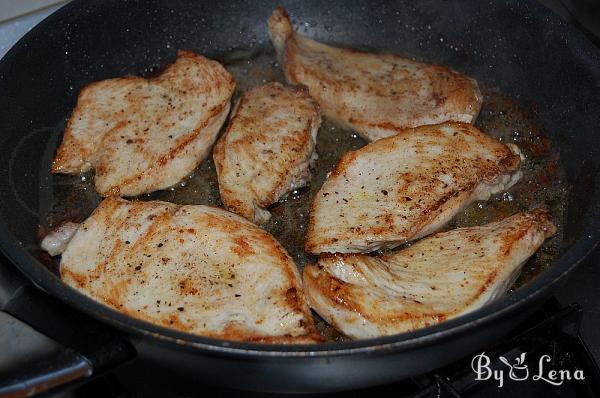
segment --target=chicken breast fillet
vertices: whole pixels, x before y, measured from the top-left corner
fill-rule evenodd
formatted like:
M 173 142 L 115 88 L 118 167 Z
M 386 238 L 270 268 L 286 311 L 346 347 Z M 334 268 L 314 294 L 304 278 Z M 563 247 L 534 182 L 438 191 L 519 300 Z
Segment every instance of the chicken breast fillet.
M 377 54 L 332 47 L 294 33 L 286 11 L 279 7 L 272 15 L 268 22 L 271 38 L 282 65 L 287 81 L 293 84 L 303 84 L 307 86 L 312 97 L 316 99 L 326 116 L 340 124 L 356 130 L 364 138 L 373 141 L 396 134 L 406 128 L 429 124 L 435 124 L 450 120 L 470 123 L 474 122 L 481 108 L 482 97 L 476 81 L 443 66 L 422 64 L 391 54 Z
M 357 254 L 327 254 L 320 257 L 318 264 L 306 267 L 304 271 L 304 286 L 310 305 L 327 321 L 346 335 L 355 338 L 366 338 L 400 333 L 436 324 L 479 308 L 505 292 L 514 282 L 524 263 L 556 229 L 544 211 L 537 210 L 529 214 L 520 213 L 500 221 L 473 228 L 461 228 L 424 238 L 407 248 L 386 256 L 379 257 Z
M 95 168 L 95 186 L 100 195 L 133 196 L 170 187 L 187 175 L 207 156 L 230 109 L 230 101 L 234 88 L 234 78 L 217 62 L 191 52 L 180 51 L 175 62 L 157 77 L 149 79 L 129 76 L 99 81 L 87 86 L 80 92 L 76 106 L 69 120 L 52 166 L 52 171 L 56 173 L 78 174 Z
M 477 200 L 487 200 L 491 194 L 503 191 L 512 186 L 521 176 L 519 169 L 521 160 L 516 146 L 507 146 L 466 123 L 448 122 L 439 125 L 421 126 L 367 145 L 359 150 L 345 154 L 313 199 L 305 244 L 306 251 L 315 254 L 326 252 L 366 252 L 384 248 L 391 248 L 434 232 L 440 228 L 467 205 Z
M 237 213 L 256 223 L 266 222 L 271 216 L 266 208 L 293 190 L 306 185 L 310 178 L 310 165 L 316 156 L 315 149 L 317 132 L 322 121 L 317 103 L 309 96 L 305 87 L 286 87 L 278 83 L 268 83 L 244 93 L 238 103 L 225 133 L 219 140 L 213 152 L 218 179 L 221 198 L 228 209 Z
M 271 343 L 304 343 L 320 341 L 303 294 L 300 276 L 293 261 L 280 244 L 269 234 L 243 218 L 218 208 L 197 205 L 181 206 L 159 201 L 139 202 L 112 197 L 104 200 L 88 219 L 81 224 L 62 255 L 60 273 L 63 281 L 90 297 L 131 316 L 156 324 L 186 332 L 222 339 Z

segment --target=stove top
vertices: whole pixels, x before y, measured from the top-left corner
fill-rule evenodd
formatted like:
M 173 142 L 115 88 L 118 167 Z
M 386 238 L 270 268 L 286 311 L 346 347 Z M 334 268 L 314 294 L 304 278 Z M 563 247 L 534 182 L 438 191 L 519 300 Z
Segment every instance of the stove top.
M 600 360 L 600 278 L 600 250 L 596 250 L 563 284 L 546 304 L 504 339 L 485 349 L 483 353 L 474 353 L 446 367 L 418 377 L 389 385 L 369 389 L 335 394 L 330 396 L 361 396 L 365 394 L 400 397 L 491 397 L 500 396 L 538 397 L 543 395 L 567 397 L 600 397 L 600 373 L 598 367 Z M 133 362 L 112 372 L 96 377 L 87 383 L 76 385 L 68 390 L 48 395 L 52 397 L 139 397 L 144 396 L 179 397 L 199 395 L 205 396 L 252 397 L 269 395 L 207 387 L 198 392 L 185 391 L 185 386 L 179 386 L 177 394 L 158 389 L 154 383 L 146 378 L 142 367 Z M 583 0 L 540 0 L 545 4 L 584 30 L 595 43 L 600 43 L 596 35 L 600 35 L 600 3 Z M 8 21 L 0 25 L 0 58 L 13 43 L 59 5 Z M 31 289 L 29 282 L 21 275 L 0 254 L 0 308 L 5 309 L 6 302 L 20 289 Z M 72 315 L 81 318 L 83 327 L 92 328 L 99 327 L 79 313 Z M 56 303 L 47 303 L 56 310 L 66 311 Z M 85 351 L 85 342 L 77 342 L 78 348 Z M 101 329 L 97 331 L 98 338 L 105 338 Z M 54 333 L 65 333 L 55 326 Z M 164 379 L 155 381 L 164 386 Z M 93 357 L 94 353 L 86 353 L 86 357 Z

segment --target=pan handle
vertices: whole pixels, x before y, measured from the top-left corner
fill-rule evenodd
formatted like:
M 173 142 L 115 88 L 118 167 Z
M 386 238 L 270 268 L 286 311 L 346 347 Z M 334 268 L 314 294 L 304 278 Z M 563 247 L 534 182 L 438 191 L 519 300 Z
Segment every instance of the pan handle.
M 71 349 L 63 347 L 62 345 L 38 332 L 23 322 L 8 313 L 0 311 L 0 377 L 0 397 L 24 397 L 49 390 L 60 385 L 64 385 L 83 378 L 91 376 L 93 372 L 92 365 L 85 357 Z
M 23 397 L 35 395 L 59 387 L 71 386 L 77 381 L 82 381 L 104 373 L 134 358 L 136 354 L 135 349 L 128 338 L 112 328 L 96 320 L 74 310 L 33 286 L 28 285 L 19 287 L 0 311 L 0 397 Z

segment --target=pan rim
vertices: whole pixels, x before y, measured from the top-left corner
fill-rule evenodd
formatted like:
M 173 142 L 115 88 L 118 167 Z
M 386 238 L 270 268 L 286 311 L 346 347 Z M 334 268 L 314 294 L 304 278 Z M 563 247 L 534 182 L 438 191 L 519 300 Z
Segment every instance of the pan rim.
M 600 216 L 596 216 L 582 233 L 582 237 L 570 247 L 545 271 L 528 284 L 475 311 L 433 326 L 402 334 L 368 339 L 310 345 L 293 345 L 241 343 L 210 338 L 178 331 L 127 316 L 88 297 L 65 284 L 27 251 L 10 231 L 4 221 L 0 221 L 0 251 L 39 288 L 72 307 L 136 337 L 146 338 L 179 349 L 207 355 L 286 358 L 340 356 L 378 352 L 382 353 L 408 351 L 429 344 L 442 342 L 455 336 L 465 334 L 473 329 L 508 316 L 524 306 L 545 295 L 596 248 L 600 240 Z M 0 61 L 0 69 L 12 58 L 14 53 L 35 33 L 81 6 L 85 1 L 74 1 L 59 9 L 45 19 L 15 44 Z M 600 54 L 583 34 L 572 27 L 568 27 L 568 32 L 580 41 L 586 42 L 588 49 L 593 48 L 592 54 Z M 546 10 L 547 17 L 553 18 L 557 16 Z M 541 4 L 529 4 L 541 8 Z
M 466 333 L 470 330 L 510 315 L 514 311 L 531 302 L 543 297 L 598 246 L 599 240 L 594 236 L 600 236 L 600 217 L 596 217 L 592 226 L 585 231 L 585 238 L 575 243 L 564 253 L 545 271 L 528 284 L 497 300 L 474 311 L 435 325 L 409 332 L 387 336 L 343 342 L 333 342 L 320 344 L 302 345 L 263 344 L 236 342 L 211 338 L 170 329 L 131 317 L 94 300 L 65 284 L 55 275 L 23 248 L 9 232 L 3 222 L 0 225 L 0 251 L 39 288 L 70 306 L 136 337 L 148 338 L 173 347 L 199 353 L 253 357 L 309 357 L 340 356 L 379 352 L 395 352 L 414 349 L 433 342 L 439 342 Z

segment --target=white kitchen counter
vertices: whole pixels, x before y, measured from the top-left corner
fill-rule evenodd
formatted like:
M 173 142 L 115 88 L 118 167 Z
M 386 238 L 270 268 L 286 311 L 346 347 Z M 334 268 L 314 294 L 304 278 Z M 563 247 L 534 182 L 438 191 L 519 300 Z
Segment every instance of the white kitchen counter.
M 0 20 L 5 18 L 2 16 L 11 16 L 11 18 L 0 23 L 0 58 L 2 58 L 19 39 L 50 14 L 66 4 L 66 2 L 61 2 L 60 4 L 56 4 L 22 15 L 13 17 L 15 11 L 7 9 L 3 11 L 10 14 L 0 14 Z M 46 4 L 43 1 L 39 4 Z M 11 0 L 17 2 L 21 0 Z M 2 12 L 2 7 L 0 7 L 0 12 Z

